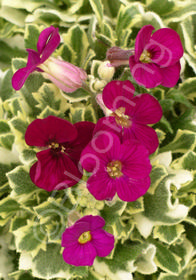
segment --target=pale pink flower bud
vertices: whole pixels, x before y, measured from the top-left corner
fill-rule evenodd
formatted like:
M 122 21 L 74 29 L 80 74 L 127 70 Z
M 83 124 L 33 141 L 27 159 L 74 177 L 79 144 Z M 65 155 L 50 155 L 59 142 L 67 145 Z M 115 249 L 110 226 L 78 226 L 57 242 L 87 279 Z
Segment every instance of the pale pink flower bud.
M 62 61 L 62 60 L 51 57 L 50 58 L 40 65 L 39 66 L 43 71 L 42 73 L 45 78 L 50 80 L 57 86 L 62 90 L 69 93 L 74 91 L 82 87 L 83 83 L 87 78 L 87 76 L 86 72 L 82 69 L 68 62 Z

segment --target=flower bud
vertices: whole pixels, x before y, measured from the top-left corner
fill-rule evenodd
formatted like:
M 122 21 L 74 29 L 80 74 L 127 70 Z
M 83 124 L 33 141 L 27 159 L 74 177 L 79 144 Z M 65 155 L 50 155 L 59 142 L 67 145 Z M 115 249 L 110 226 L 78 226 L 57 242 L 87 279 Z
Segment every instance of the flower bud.
M 119 47 L 115 46 L 113 47 L 112 47 L 107 51 L 106 56 L 107 60 L 109 60 L 111 65 L 112 66 L 116 67 L 124 65 L 129 65 L 129 57 L 133 54 L 133 50 L 124 50 Z
M 82 69 L 68 62 L 67 62 L 51 57 L 50 58 L 40 65 L 39 66 L 43 71 L 42 73 L 45 78 L 50 80 L 57 86 L 62 90 L 69 93 L 74 91 L 82 87 L 83 83 L 87 78 L 87 76 L 86 72 Z
M 109 61 L 103 61 L 105 62 L 101 63 L 98 69 L 98 73 L 100 78 L 108 82 L 112 80 L 115 70 L 115 68 L 111 65 Z
M 106 86 L 107 82 L 108 81 L 96 79 L 92 79 L 90 82 L 90 87 L 91 91 L 96 92 L 94 93 L 102 91 L 105 86 Z

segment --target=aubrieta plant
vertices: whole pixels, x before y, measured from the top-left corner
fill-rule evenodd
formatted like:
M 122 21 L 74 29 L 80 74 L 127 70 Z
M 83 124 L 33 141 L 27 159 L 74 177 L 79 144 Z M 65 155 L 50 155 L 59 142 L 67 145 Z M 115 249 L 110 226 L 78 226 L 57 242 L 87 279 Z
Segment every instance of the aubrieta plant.
M 166 13 L 160 3 L 162 19 L 157 13 L 157 0 L 143 1 L 124 1 L 114 0 L 113 4 L 105 0 L 69 1 L 46 1 L 41 4 L 35 1 L 17 1 L 21 12 L 28 5 L 24 31 L 21 25 L 15 30 L 11 21 L 0 34 L 18 35 L 25 43 L 23 50 L 13 55 L 12 69 L 1 76 L 0 123 L 0 175 L 3 174 L 0 189 L 0 252 L 2 243 L 3 258 L 0 257 L 0 278 L 4 280 L 45 279 L 66 280 L 192 280 L 196 275 L 195 209 L 196 201 L 196 134 L 195 107 L 196 70 L 194 54 L 194 42 L 185 38 L 191 29 L 189 23 L 195 19 L 180 13 L 183 4 L 175 4 L 171 1 L 164 1 L 163 6 L 177 5 Z M 1 263 L 9 268 L 1 272 Z M 13 2 L 6 13 L 15 8 Z
M 149 94 L 142 94 L 134 96 L 134 86 L 129 80 L 124 81 L 111 81 L 103 88 L 103 104 L 112 111 L 110 116 L 99 119 L 95 128 L 93 123 L 83 122 L 72 124 L 65 120 L 54 116 L 49 116 L 43 119 L 36 119 L 28 126 L 25 136 L 26 143 L 32 146 L 45 147 L 45 149 L 37 153 L 37 162 L 31 167 L 30 174 L 31 179 L 35 185 L 48 191 L 58 190 L 76 185 L 83 176 L 79 164 L 86 170 L 93 173 L 87 181 L 87 187 L 91 194 L 98 200 L 112 200 L 117 192 L 120 199 L 130 202 L 136 200 L 145 194 L 150 186 L 150 177 L 151 167 L 149 155 L 157 150 L 158 144 L 158 138 L 154 129 L 145 125 L 158 122 L 162 116 L 162 110 L 157 100 Z M 67 66 L 66 62 L 49 57 L 59 44 L 60 36 L 57 29 L 52 26 L 42 31 L 39 37 L 37 45 L 38 52 L 28 49 L 29 55 L 26 67 L 18 70 L 12 78 L 12 84 L 15 89 L 20 89 L 30 73 L 36 70 L 44 72 L 44 77 L 48 78 L 63 90 L 70 92 L 67 88 L 74 90 L 81 86 L 85 76 L 84 71 L 73 65 Z M 135 55 L 129 58 L 130 66 L 135 58 L 135 66 L 139 66 L 142 70 L 138 77 L 145 77 L 148 87 L 153 87 L 163 82 L 165 68 L 155 69 L 155 60 L 161 66 L 168 64 L 167 67 L 171 66 L 176 69 L 175 62 L 180 69 L 178 60 L 182 55 L 183 49 L 179 37 L 175 31 L 162 29 L 164 34 L 168 32 L 178 50 L 171 54 L 167 46 L 157 45 L 154 38 L 161 38 L 162 30 L 155 32 L 150 40 L 150 37 L 153 27 L 149 25 L 142 28 L 136 39 Z M 65 261 L 70 264 L 80 266 L 91 266 L 96 255 L 101 256 L 107 256 L 114 247 L 114 243 L 108 245 L 110 249 L 101 253 L 98 244 L 102 247 L 107 246 L 107 242 L 104 237 L 99 234 L 99 241 L 94 233 L 95 227 L 82 225 L 85 217 L 73 225 L 73 238 L 70 227 L 63 235 L 62 246 L 66 247 L 63 254 Z M 151 73 L 144 68 L 142 63 L 148 63 L 158 82 L 154 83 L 149 82 L 154 79 Z M 79 225 L 83 226 L 78 233 L 74 233 Z M 176 74 L 175 80 L 179 80 L 179 70 Z M 52 62 L 51 68 L 47 67 Z

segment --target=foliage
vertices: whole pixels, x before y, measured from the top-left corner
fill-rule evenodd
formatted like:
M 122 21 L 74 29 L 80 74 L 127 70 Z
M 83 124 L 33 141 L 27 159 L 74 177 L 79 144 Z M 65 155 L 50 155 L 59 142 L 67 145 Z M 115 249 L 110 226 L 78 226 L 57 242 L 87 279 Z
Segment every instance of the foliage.
M 1 262 L 8 263 L 10 268 L 5 271 L 0 264 L 0 277 L 11 280 L 38 279 L 83 279 L 87 280 L 104 279 L 126 280 L 131 279 L 167 280 L 194 279 L 196 272 L 195 252 L 196 242 L 195 236 L 196 182 L 196 54 L 195 48 L 196 40 L 194 36 L 196 30 L 196 4 L 194 0 L 177 1 L 171 0 L 145 0 L 141 1 L 123 0 L 51 0 L 0 0 L 0 63 L 2 71 L 0 73 L 0 239 L 7 244 L 2 250 Z M 96 201 L 87 191 L 83 180 L 70 189 L 49 193 L 36 187 L 31 181 L 29 175 L 29 168 L 35 160 L 36 148 L 25 145 L 24 136 L 28 124 L 36 118 L 42 118 L 52 115 L 65 118 L 73 123 L 85 120 L 96 123 L 98 117 L 103 115 L 101 108 L 97 111 L 92 107 L 90 95 L 86 90 L 80 89 L 71 94 L 63 92 L 43 78 L 39 72 L 31 74 L 21 91 L 15 92 L 11 87 L 11 77 L 14 72 L 25 65 L 27 55 L 25 48 L 36 48 L 36 42 L 41 30 L 51 25 L 58 27 L 61 37 L 61 44 L 54 56 L 60 56 L 65 60 L 85 69 L 89 76 L 89 84 L 93 92 L 100 92 L 107 81 L 100 77 L 98 67 L 105 60 L 107 49 L 112 46 L 118 46 L 127 49 L 133 46 L 138 31 L 146 24 L 151 24 L 156 28 L 169 27 L 179 32 L 184 48 L 184 55 L 181 61 L 181 77 L 175 88 L 169 89 L 160 86 L 150 90 L 140 88 L 135 84 L 136 92 L 150 92 L 160 101 L 164 115 L 160 122 L 154 126 L 159 136 L 160 148 L 150 157 L 153 168 L 151 174 L 151 186 L 146 195 L 134 202 L 125 202 L 118 200 L 111 202 Z M 78 210 L 82 214 L 99 214 L 106 220 L 106 230 L 114 234 L 116 241 L 114 252 L 106 258 L 98 258 L 92 267 L 74 267 L 62 261 L 61 236 L 66 227 L 70 211 Z M 133 82 L 128 68 L 119 69 L 115 72 L 114 79 L 128 79 Z

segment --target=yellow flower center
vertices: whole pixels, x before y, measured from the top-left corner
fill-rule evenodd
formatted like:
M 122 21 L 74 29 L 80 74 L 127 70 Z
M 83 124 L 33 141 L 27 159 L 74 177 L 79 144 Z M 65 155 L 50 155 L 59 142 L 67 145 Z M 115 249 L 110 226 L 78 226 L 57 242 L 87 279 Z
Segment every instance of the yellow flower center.
M 151 61 L 151 53 L 149 51 L 145 50 L 144 50 L 141 55 L 139 59 L 140 62 L 145 63 L 150 63 Z
M 107 171 L 110 177 L 115 179 L 120 177 L 124 174 L 121 172 L 122 168 L 122 163 L 118 160 L 114 161 L 113 161 L 109 163 L 108 163 L 107 167 Z
M 48 146 L 50 148 L 55 151 L 59 151 L 63 153 L 63 151 L 64 153 L 66 148 L 60 144 L 55 142 L 51 142 Z
M 83 233 L 82 233 L 78 239 L 78 241 L 80 244 L 84 244 L 91 240 L 92 238 L 91 233 L 90 235 L 90 231 L 88 231 Z
M 114 116 L 117 124 L 121 126 L 126 128 L 130 127 L 132 123 L 129 116 L 127 115 L 125 115 L 125 108 L 123 107 L 119 107 L 119 108 L 115 110 L 116 111 L 112 113 L 111 116 Z

